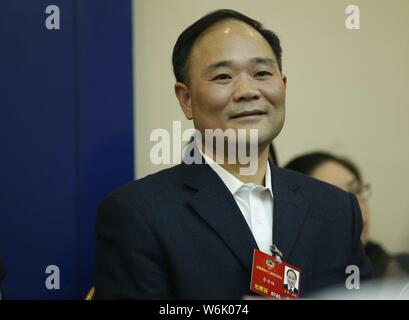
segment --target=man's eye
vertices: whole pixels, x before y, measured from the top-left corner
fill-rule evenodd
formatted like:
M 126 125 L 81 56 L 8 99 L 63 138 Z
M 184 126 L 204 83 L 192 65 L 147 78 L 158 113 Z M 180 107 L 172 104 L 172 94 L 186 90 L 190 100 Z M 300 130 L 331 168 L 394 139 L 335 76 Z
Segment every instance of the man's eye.
M 227 74 L 222 74 L 218 75 L 211 80 L 230 80 L 231 78 L 231 76 Z
M 265 78 L 273 75 L 271 74 L 273 73 L 271 73 L 267 71 L 260 71 L 256 73 L 255 76 L 255 77 L 260 78 Z

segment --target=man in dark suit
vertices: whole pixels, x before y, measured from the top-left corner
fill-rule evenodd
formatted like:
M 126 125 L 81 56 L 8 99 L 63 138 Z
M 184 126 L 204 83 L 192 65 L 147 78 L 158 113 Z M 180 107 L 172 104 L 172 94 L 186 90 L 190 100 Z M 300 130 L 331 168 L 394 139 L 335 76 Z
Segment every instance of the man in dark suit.
M 369 267 L 360 240 L 362 223 L 358 205 L 354 196 L 327 184 L 288 170 L 281 169 L 268 161 L 269 145 L 282 129 L 285 116 L 286 77 L 282 75 L 280 40 L 274 33 L 263 28 L 260 23 L 235 11 L 220 10 L 209 14 L 194 23 L 179 36 L 173 52 L 173 65 L 176 78 L 175 92 L 186 118 L 193 121 L 198 134 L 186 156 L 193 155 L 204 164 L 188 161 L 131 183 L 112 193 L 102 203 L 98 212 L 97 229 L 95 283 L 95 298 L 170 299 L 239 299 L 251 293 L 250 284 L 253 250 L 257 248 L 269 254 L 270 244 L 275 244 L 283 254 L 283 260 L 300 269 L 300 292 L 304 294 L 345 281 L 347 265 L 357 265 L 363 277 L 369 274 Z M 239 148 L 234 162 L 227 161 L 229 147 L 220 152 L 211 148 L 203 138 L 208 129 L 232 130 L 238 138 L 233 144 Z M 243 150 L 250 154 L 249 161 L 256 161 L 256 170 L 244 175 L 242 170 L 250 164 L 239 160 L 238 153 Z M 251 130 L 257 130 L 256 144 L 251 142 Z M 246 135 L 239 137 L 239 131 L 245 129 Z M 257 152 L 252 154 L 255 145 Z
M 296 287 L 297 279 L 297 275 L 295 271 L 291 269 L 288 269 L 286 273 L 287 283 L 284 283 L 284 288 L 289 291 L 294 293 L 298 293 L 298 291 Z

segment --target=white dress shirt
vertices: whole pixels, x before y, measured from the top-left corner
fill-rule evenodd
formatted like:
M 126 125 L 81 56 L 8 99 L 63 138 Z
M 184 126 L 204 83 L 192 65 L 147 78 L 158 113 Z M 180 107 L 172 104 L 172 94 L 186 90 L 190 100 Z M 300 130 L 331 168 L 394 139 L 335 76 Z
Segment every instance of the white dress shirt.
M 239 208 L 253 235 L 260 250 L 271 255 L 270 248 L 272 244 L 273 204 L 273 193 L 271 185 L 271 174 L 269 164 L 267 160 L 267 167 L 265 177 L 265 186 L 257 185 L 250 183 L 244 183 L 230 173 L 208 156 L 199 150 L 206 161 L 209 165 L 221 179 L 233 196 Z

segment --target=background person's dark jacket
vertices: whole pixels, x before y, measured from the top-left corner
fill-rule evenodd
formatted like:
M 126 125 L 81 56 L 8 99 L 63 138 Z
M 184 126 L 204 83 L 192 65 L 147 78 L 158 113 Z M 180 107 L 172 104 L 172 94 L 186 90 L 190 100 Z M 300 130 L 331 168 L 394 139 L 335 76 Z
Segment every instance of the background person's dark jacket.
M 409 254 L 402 253 L 397 255 L 393 255 L 387 252 L 380 244 L 373 241 L 368 241 L 365 247 L 365 251 L 372 265 L 374 278 L 383 278 L 405 276 L 409 276 Z

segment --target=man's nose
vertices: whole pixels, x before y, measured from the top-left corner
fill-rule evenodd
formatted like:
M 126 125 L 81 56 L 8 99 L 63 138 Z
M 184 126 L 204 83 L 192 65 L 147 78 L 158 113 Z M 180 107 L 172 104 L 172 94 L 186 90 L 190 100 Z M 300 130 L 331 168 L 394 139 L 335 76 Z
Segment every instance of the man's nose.
M 236 85 L 234 89 L 233 98 L 234 102 L 240 102 L 254 100 L 258 100 L 261 96 L 260 92 L 256 86 L 254 82 L 255 80 L 247 76 L 241 76 L 237 81 Z

